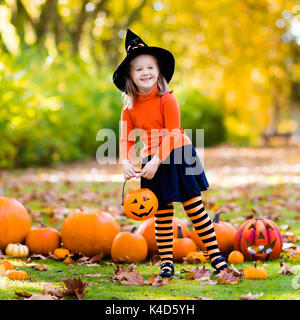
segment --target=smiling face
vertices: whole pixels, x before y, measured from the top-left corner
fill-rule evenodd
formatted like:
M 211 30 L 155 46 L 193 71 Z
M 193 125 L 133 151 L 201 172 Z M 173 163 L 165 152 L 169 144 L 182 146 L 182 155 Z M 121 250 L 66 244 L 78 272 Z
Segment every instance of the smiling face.
M 157 210 L 158 206 L 158 201 L 154 193 L 150 189 L 143 188 L 130 192 L 125 196 L 124 201 L 124 211 L 127 216 L 135 220 L 144 220 L 150 218 L 154 215 Z
M 136 57 L 131 61 L 130 68 L 130 74 L 133 81 L 137 87 L 139 92 L 142 94 L 146 94 L 152 91 L 157 82 L 158 77 L 159 73 L 159 69 L 158 64 L 156 58 L 151 55 L 142 54 Z

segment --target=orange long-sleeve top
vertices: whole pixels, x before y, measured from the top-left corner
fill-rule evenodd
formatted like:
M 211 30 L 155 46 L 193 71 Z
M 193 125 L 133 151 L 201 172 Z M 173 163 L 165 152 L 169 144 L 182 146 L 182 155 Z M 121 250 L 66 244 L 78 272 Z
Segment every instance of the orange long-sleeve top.
M 170 91 L 161 96 L 158 95 L 158 88 L 156 85 L 151 92 L 147 94 L 142 94 L 138 93 L 131 110 L 122 108 L 121 119 L 120 154 L 120 161 L 127 159 L 132 161 L 134 152 L 135 138 L 135 129 L 137 129 L 144 146 L 142 153 L 143 157 L 154 154 L 164 162 L 173 149 L 185 145 L 192 144 L 190 139 L 180 126 L 180 111 L 178 103 L 174 95 Z

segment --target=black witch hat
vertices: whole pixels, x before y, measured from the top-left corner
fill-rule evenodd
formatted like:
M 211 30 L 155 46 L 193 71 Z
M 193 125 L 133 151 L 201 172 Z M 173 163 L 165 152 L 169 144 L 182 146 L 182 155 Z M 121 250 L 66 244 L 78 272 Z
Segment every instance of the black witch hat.
M 175 65 L 175 60 L 173 54 L 169 51 L 165 49 L 157 47 L 151 47 L 146 44 L 139 36 L 134 33 L 128 28 L 125 41 L 125 48 L 127 55 L 120 65 L 117 68 L 113 75 L 113 82 L 122 92 L 126 92 L 125 86 L 126 78 L 129 73 L 129 64 L 132 59 L 137 56 L 143 54 L 149 54 L 155 56 L 157 59 L 160 71 L 168 83 L 171 79 L 174 73 Z

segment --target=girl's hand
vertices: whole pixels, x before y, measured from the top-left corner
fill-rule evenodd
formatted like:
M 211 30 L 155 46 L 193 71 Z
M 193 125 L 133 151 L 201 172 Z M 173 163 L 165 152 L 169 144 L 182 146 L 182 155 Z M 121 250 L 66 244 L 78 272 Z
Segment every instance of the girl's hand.
M 141 176 L 149 180 L 151 180 L 155 174 L 158 168 L 162 161 L 161 159 L 160 159 L 156 156 L 154 156 L 153 159 L 148 162 L 143 168 L 139 176 Z
M 128 160 L 124 160 L 122 163 L 123 167 L 124 177 L 125 180 L 130 180 L 130 179 L 135 177 L 138 178 L 139 176 L 139 172 L 141 171 L 137 171 L 133 166 L 132 163 Z

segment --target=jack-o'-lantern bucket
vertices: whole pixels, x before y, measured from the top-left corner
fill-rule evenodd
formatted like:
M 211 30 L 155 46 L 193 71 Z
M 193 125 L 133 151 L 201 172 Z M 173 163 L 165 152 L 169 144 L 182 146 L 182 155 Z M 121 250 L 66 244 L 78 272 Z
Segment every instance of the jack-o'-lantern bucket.
M 147 188 L 143 188 L 132 191 L 128 193 L 124 196 L 124 191 L 125 185 L 127 180 L 125 180 L 123 185 L 122 194 L 122 203 L 124 210 L 125 214 L 130 218 L 137 220 L 146 220 L 153 217 L 158 208 L 158 200 L 155 194 L 151 190 Z

